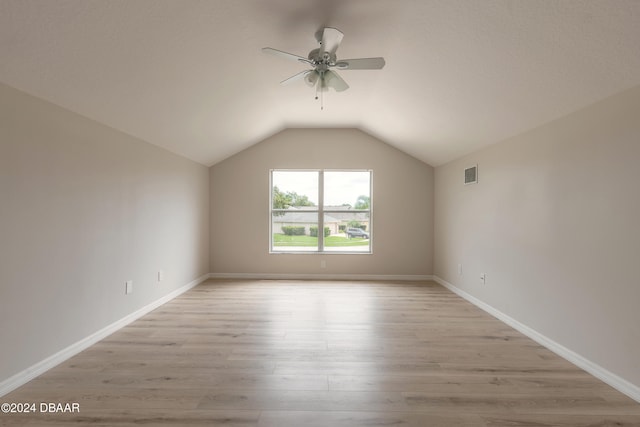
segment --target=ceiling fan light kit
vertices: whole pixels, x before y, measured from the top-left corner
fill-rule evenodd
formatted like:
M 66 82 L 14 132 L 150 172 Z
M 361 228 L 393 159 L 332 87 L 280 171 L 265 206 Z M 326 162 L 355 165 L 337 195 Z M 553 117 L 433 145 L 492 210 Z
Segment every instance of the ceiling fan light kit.
M 346 91 L 350 86 L 333 70 L 378 70 L 383 68 L 385 64 L 384 58 L 380 57 L 337 60 L 336 52 L 344 36 L 342 32 L 332 27 L 327 27 L 317 33 L 317 40 L 321 47 L 309 51 L 307 58 L 268 47 L 261 49 L 265 53 L 310 65 L 312 69 L 302 71 L 280 82 L 282 86 L 302 79 L 308 86 L 316 88 L 316 100 L 320 92 L 321 105 L 322 109 L 322 93 L 331 88 L 338 92 Z

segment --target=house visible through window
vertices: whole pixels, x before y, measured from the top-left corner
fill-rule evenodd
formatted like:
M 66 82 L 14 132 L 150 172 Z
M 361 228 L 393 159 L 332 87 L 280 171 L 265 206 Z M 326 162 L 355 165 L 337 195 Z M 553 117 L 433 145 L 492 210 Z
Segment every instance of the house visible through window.
M 367 170 L 271 170 L 271 217 L 270 246 L 271 252 L 290 252 L 371 253 L 372 228 L 371 179 L 372 172 Z

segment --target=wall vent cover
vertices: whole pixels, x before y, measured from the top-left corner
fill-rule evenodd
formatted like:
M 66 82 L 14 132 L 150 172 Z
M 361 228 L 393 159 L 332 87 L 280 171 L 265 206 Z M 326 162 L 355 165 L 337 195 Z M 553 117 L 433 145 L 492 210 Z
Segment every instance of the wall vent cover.
M 465 168 L 464 173 L 464 183 L 465 185 L 469 184 L 473 184 L 478 182 L 477 169 L 477 165 L 476 165 Z

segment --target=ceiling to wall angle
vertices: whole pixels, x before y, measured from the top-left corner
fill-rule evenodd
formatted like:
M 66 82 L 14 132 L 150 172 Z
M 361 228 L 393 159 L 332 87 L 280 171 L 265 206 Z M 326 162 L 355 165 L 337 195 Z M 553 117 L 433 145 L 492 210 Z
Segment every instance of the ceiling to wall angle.
M 133 1 L 85 0 L 46 1 L 0 0 L 0 82 L 206 165 L 214 164 L 286 128 L 357 128 L 431 165 L 439 165 L 566 115 L 622 91 L 640 85 L 640 2 L 636 0 L 533 1 L 417 0 L 370 0 L 364 1 L 314 0 L 178 1 L 144 0 Z M 320 88 L 350 89 L 324 98 L 325 108 L 321 115 L 316 102 L 303 102 L 312 94 L 305 84 L 278 85 L 285 77 L 295 74 Z M 354 64 L 341 58 L 383 58 L 386 63 L 382 71 L 353 71 Z M 329 28 L 333 44 L 344 31 L 334 63 L 332 52 L 318 46 L 317 31 Z M 260 51 L 267 45 L 283 52 L 302 53 L 303 61 L 279 61 Z M 365 66 L 374 69 L 385 64 L 378 59 Z M 322 55 L 303 55 L 315 46 Z M 327 67 L 323 81 L 317 69 Z

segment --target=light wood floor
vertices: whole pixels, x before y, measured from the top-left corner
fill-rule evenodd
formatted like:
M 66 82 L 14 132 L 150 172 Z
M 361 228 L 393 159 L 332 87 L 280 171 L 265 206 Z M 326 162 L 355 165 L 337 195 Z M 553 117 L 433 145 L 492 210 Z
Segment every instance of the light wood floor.
M 431 282 L 419 283 L 275 281 L 208 281 L 142 318 L 3 398 L 1 402 L 79 402 L 80 414 L 0 414 L 0 424 L 5 425 L 195 426 L 328 427 L 363 426 L 640 426 L 640 405 L 436 284 Z

